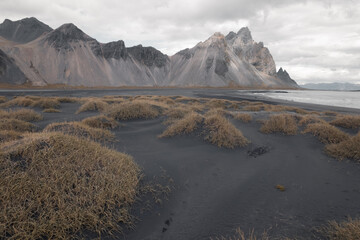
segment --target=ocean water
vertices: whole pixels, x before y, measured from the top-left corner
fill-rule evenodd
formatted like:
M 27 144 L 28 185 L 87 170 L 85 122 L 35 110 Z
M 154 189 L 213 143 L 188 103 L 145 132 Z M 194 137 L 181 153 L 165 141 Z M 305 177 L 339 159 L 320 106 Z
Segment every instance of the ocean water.
M 307 90 L 288 90 L 284 91 L 269 91 L 259 92 L 255 91 L 250 94 L 260 95 L 272 98 L 304 103 L 308 103 L 324 105 L 341 107 L 354 108 L 360 109 L 360 91 L 329 91 Z

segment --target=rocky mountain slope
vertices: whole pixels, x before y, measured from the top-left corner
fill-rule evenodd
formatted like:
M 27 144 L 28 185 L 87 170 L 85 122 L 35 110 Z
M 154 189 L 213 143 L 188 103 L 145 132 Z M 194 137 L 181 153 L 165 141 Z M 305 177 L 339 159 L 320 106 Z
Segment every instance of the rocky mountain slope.
M 284 72 L 277 73 L 274 61 L 268 49 L 264 47 L 262 43 L 255 43 L 248 28 L 242 28 L 238 33 L 230 32 L 226 37 L 220 33 L 216 33 L 204 42 L 201 42 L 191 49 L 185 49 L 170 57 L 151 47 L 136 46 L 127 48 L 122 40 L 103 44 L 89 36 L 72 24 L 65 24 L 54 30 L 34 18 L 29 18 L 14 22 L 6 19 L 0 26 L 0 50 L 13 61 L 3 61 L 3 65 L 16 66 L 17 70 L 12 67 L 12 75 L 17 71 L 34 85 L 60 84 L 90 86 L 211 86 L 218 87 L 225 86 L 298 87 L 293 80 L 284 77 Z M 12 81 L 10 77 L 2 77 L 0 82 L 19 84 L 24 82 L 24 78 Z

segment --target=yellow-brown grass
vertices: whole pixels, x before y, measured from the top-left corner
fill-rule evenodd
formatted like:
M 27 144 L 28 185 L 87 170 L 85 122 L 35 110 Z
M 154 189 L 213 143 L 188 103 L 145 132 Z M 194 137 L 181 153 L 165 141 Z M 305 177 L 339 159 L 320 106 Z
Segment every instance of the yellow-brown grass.
M 258 111 L 262 111 L 264 109 L 264 105 L 262 104 L 258 104 L 260 105 L 250 105 L 243 107 L 243 110 L 246 111 L 255 111 L 253 112 Z
M 247 234 L 239 228 L 236 229 L 236 233 L 234 236 L 226 237 L 216 237 L 214 240 L 271 240 L 266 232 L 262 233 L 259 237 L 255 232 L 254 229 L 252 230 Z M 212 237 L 211 240 L 213 240 L 214 239 Z
M 167 109 L 163 112 L 163 114 L 172 119 L 178 119 L 182 118 L 186 115 L 192 111 L 188 108 L 184 106 L 177 106 L 179 107 L 175 107 Z
M 7 101 L 7 98 L 4 96 L 0 96 L 0 103 L 3 103 Z
M 0 133 L 0 143 L 7 142 L 5 141 L 10 141 L 14 140 L 19 139 L 22 137 L 22 133 L 20 132 L 15 131 L 11 130 L 1 130 Z
M 31 99 L 26 97 L 16 97 L 6 102 L 1 104 L 0 106 L 2 107 L 6 107 L 19 106 L 26 107 L 30 106 L 35 102 Z
M 72 103 L 77 102 L 81 99 L 74 97 L 57 97 L 56 99 L 61 103 Z
M 200 114 L 193 112 L 188 114 L 183 118 L 181 119 L 176 121 L 172 124 L 160 135 L 159 136 L 160 138 L 165 137 L 170 137 L 176 135 L 188 134 L 194 131 L 198 128 L 200 123 L 203 121 L 203 117 Z
M 333 126 L 327 123 L 315 123 L 307 125 L 307 126 L 304 131 L 304 133 L 311 133 L 315 136 L 317 136 L 320 141 L 326 144 L 339 143 L 345 140 L 349 139 L 349 135 L 345 133 Z
M 353 136 L 341 142 L 340 143 L 327 145 L 325 148 L 326 153 L 340 160 L 344 159 L 345 158 L 352 159 L 358 161 L 360 161 L 360 132 L 355 136 Z
M 77 113 L 88 111 L 97 111 L 102 112 L 106 110 L 109 104 L 104 101 L 96 99 L 93 99 L 86 102 L 82 105 L 80 107 L 77 111 L 76 113 L 79 114 Z
M 345 128 L 349 128 L 353 129 L 360 128 L 360 116 L 358 115 L 340 115 L 342 116 L 337 116 L 334 120 L 329 123 L 336 126 L 344 127 Z
M 5 118 L 1 118 L 3 119 L 0 119 L 0 130 L 11 130 L 20 132 L 33 131 L 36 129 L 35 125 L 31 123 L 16 119 Z
M 132 218 L 128 207 L 134 202 L 136 197 L 140 171 L 131 156 L 111 150 L 91 141 L 57 133 L 45 134 L 28 134 L 24 139 L 8 142 L 1 146 L 0 165 L 0 200 L 1 204 L 0 213 L 0 239 L 63 239 L 82 238 L 81 232 L 90 231 L 99 236 L 104 233 L 110 234 L 122 230 L 118 223 L 132 224 Z
M 272 133 L 276 133 L 276 132 L 285 134 L 286 135 L 295 135 L 297 132 L 297 124 L 294 116 L 289 114 L 278 114 L 276 115 L 271 115 L 269 119 L 264 122 L 260 129 L 260 131 L 267 134 Z
M 206 112 L 205 115 L 206 116 L 215 115 L 219 115 L 224 116 L 229 114 L 230 116 L 230 113 L 226 110 L 222 108 L 212 108 Z
M 219 108 L 224 109 L 226 106 L 226 102 L 228 101 L 221 99 L 210 99 L 210 100 L 206 102 L 206 106 L 211 109 L 212 108 Z
M 249 142 L 249 140 L 245 138 L 240 130 L 239 130 L 233 125 L 225 118 L 218 114 L 215 114 L 205 117 L 204 123 L 205 135 L 204 139 L 209 142 L 220 147 L 230 148 L 232 149 L 236 147 L 241 147 L 246 146 Z
M 60 113 L 61 111 L 57 109 L 52 108 L 49 108 L 45 109 L 41 112 L 48 113 Z
M 95 116 L 86 118 L 82 120 L 82 123 L 94 128 L 112 129 L 118 127 L 119 124 L 118 123 L 115 119 L 108 117 L 104 115 L 98 115 L 100 116 Z
M 360 238 L 360 220 L 358 219 L 352 219 L 350 218 L 346 221 L 344 221 L 339 223 L 335 221 L 331 221 L 325 226 L 319 229 L 323 236 L 324 235 L 327 239 L 332 240 L 359 240 Z
M 326 123 L 326 121 L 317 116 L 311 115 L 298 115 L 295 117 L 299 119 L 298 124 L 301 126 L 306 125 L 312 123 Z
M 248 123 L 252 121 L 252 116 L 250 114 L 244 113 L 240 113 L 239 112 L 231 114 L 233 115 L 234 119 L 239 120 L 245 123 Z
M 60 107 L 60 103 L 57 99 L 51 98 L 46 98 L 44 97 L 34 101 L 31 106 L 34 107 L 39 107 L 44 109 L 51 108 L 58 108 Z
M 132 102 L 127 102 L 116 104 L 111 105 L 107 111 L 107 114 L 111 117 L 117 120 L 124 120 L 145 119 L 150 119 L 155 118 L 159 115 L 159 111 L 148 103 L 141 101 L 130 101 Z
M 322 112 L 324 115 L 331 116 L 336 116 L 339 114 L 337 112 L 331 111 L 326 111 Z
M 103 141 L 106 140 L 111 140 L 115 137 L 114 136 L 109 130 L 96 128 L 91 127 L 83 123 L 79 122 L 63 122 L 59 123 L 52 123 L 45 127 L 43 131 L 44 132 L 61 132 L 65 134 L 71 135 L 84 138 L 89 138 L 93 140 Z
M 18 109 L 16 110 L 10 110 L 8 113 L 8 117 L 11 118 L 25 121 L 29 122 L 34 121 L 38 121 L 43 119 L 42 115 L 38 113 L 31 109 Z

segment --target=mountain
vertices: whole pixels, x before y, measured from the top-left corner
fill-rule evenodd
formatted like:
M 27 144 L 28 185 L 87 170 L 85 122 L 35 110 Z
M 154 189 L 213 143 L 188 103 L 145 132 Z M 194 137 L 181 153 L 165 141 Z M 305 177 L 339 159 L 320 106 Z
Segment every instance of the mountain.
M 310 83 L 308 84 L 300 85 L 300 87 L 309 89 L 320 90 L 340 90 L 345 91 L 360 90 L 360 84 L 344 83 Z
M 33 17 L 29 18 L 25 18 L 21 20 L 17 21 L 12 21 L 6 18 L 0 26 L 0 36 L 4 37 L 5 39 L 19 43 L 26 43 L 36 39 L 44 33 L 49 32 L 53 29 Z
M 15 61 L 8 56 L 1 50 L 0 51 L 0 83 L 13 84 L 23 84 L 27 82 L 27 79 L 24 73 L 18 68 L 14 62 Z
M 215 87 L 232 86 L 265 87 L 298 87 L 285 71 L 277 72 L 275 63 L 269 51 L 262 42 L 258 43 L 254 41 L 248 28 L 243 28 L 236 33 L 230 32 L 226 37 L 220 33 L 216 33 L 208 39 L 192 48 L 183 50 L 170 57 L 151 47 L 138 46 L 126 47 L 123 40 L 102 44 L 71 23 L 65 24 L 53 30 L 46 25 L 33 18 L 13 22 L 5 20 L 0 29 L 10 29 L 0 32 L 0 48 L 4 54 L 12 59 L 12 65 L 17 67 L 33 85 L 61 84 L 91 86 L 211 86 Z M 25 39 L 26 28 L 27 24 L 35 33 Z M 6 64 L 10 66 L 8 60 Z

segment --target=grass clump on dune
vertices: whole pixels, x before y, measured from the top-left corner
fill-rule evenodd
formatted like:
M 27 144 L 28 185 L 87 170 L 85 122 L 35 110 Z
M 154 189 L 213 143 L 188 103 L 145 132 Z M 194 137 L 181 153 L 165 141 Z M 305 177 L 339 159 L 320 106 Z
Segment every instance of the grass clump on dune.
M 311 133 L 315 136 L 317 136 L 320 141 L 326 144 L 339 143 L 345 140 L 349 139 L 349 135 L 345 133 L 333 126 L 327 123 L 314 123 L 308 125 L 303 132 L 306 133 Z
M 214 240 L 271 240 L 266 232 L 264 232 L 259 236 L 255 233 L 254 229 L 248 232 L 250 233 L 246 234 L 239 228 L 236 229 L 236 233 L 234 236 L 226 237 L 216 237 Z M 212 237 L 211 240 L 213 240 L 214 239 Z M 285 238 L 284 240 L 286 240 Z
M 341 142 L 340 143 L 327 145 L 325 148 L 326 153 L 340 160 L 346 158 L 358 161 L 360 161 L 360 132 L 355 136 L 353 136 Z
M 43 109 L 55 108 L 59 108 L 60 107 L 60 103 L 57 99 L 49 98 L 41 98 L 39 99 L 34 101 L 32 105 L 30 106 L 35 107 L 39 107 Z
M 301 126 L 306 125 L 312 123 L 326 123 L 326 121 L 317 116 L 311 115 L 297 115 L 299 116 L 295 116 L 299 119 L 298 124 Z
M 2 119 L 0 119 L 0 130 L 11 130 L 20 132 L 33 131 L 34 131 L 36 127 L 35 126 L 34 124 L 24 121 L 16 119 L 4 118 Z
M 77 111 L 76 113 L 79 114 L 77 113 L 88 111 L 96 111 L 103 112 L 108 107 L 108 103 L 107 103 L 104 101 L 96 99 L 93 99 L 86 102 L 82 105 L 80 107 Z
M 7 98 L 4 96 L 0 96 L 0 103 L 3 103 L 7 101 Z
M 160 138 L 165 137 L 169 137 L 177 135 L 186 134 L 188 134 L 192 132 L 197 129 L 199 124 L 202 122 L 203 118 L 200 114 L 193 112 L 188 114 L 183 118 L 181 119 L 176 121 L 172 124 L 159 136 Z
M 355 129 L 360 128 L 360 116 L 358 115 L 340 115 L 342 116 L 337 116 L 334 120 L 329 123 L 336 126 L 338 126 L 346 128 Z
M 16 110 L 10 110 L 8 113 L 8 117 L 11 118 L 25 121 L 29 122 L 34 121 L 38 121 L 43 119 L 42 115 L 38 113 L 31 109 L 18 109 Z
M 245 123 L 248 123 L 252 121 L 252 116 L 250 114 L 242 113 L 234 113 L 232 114 L 234 118 L 234 119 L 239 120 L 240 120 Z
M 127 102 L 116 104 L 110 106 L 107 112 L 108 116 L 109 116 L 117 120 L 124 120 L 145 119 L 151 119 L 155 118 L 159 115 L 159 111 L 154 107 L 147 103 L 142 101 L 130 101 L 132 102 Z
M 60 113 L 61 111 L 57 109 L 52 108 L 49 108 L 45 109 L 41 112 L 48 113 Z
M 271 133 L 275 133 L 277 132 L 282 133 L 286 135 L 295 135 L 297 132 L 297 124 L 294 116 L 289 114 L 278 114 L 276 115 L 271 115 L 269 119 L 264 122 L 260 129 L 260 131 L 267 134 Z
M 218 114 L 214 114 L 205 117 L 204 124 L 204 135 L 205 133 L 204 139 L 209 142 L 220 147 L 230 148 L 232 149 L 236 147 L 241 147 L 246 146 L 250 141 L 244 137 L 240 130 L 239 130 L 226 119 L 222 116 Z
M 339 223 L 335 221 L 331 221 L 325 226 L 319 229 L 320 233 L 328 239 L 331 240 L 359 240 L 360 238 L 360 220 L 358 219 L 352 219 L 350 218 L 346 221 L 344 221 Z
M 0 143 L 7 142 L 5 141 L 10 141 L 22 138 L 22 133 L 20 132 L 15 131 L 11 130 L 1 130 L 0 133 Z
M 118 127 L 119 125 L 117 121 L 112 118 L 108 117 L 104 115 L 98 115 L 100 116 L 95 116 L 86 118 L 81 121 L 82 123 L 94 128 L 112 129 Z
M 38 134 L 29 134 L 23 139 L 6 143 L 1 146 L 0 165 L 0 200 L 1 204 L 0 213 L 0 238 L 29 239 L 68 239 L 76 237 L 82 238 L 81 233 L 88 231 L 95 233 L 99 237 L 103 234 L 111 234 L 121 230 L 120 223 L 131 225 L 132 219 L 129 208 L 135 200 L 140 176 L 140 169 L 134 162 L 131 156 L 106 148 L 94 142 L 59 133 Z
M 113 140 L 114 136 L 109 130 L 96 128 L 91 127 L 83 123 L 79 122 L 63 122 L 59 123 L 52 123 L 45 127 L 43 131 L 44 132 L 61 132 L 65 134 L 71 135 L 84 138 L 89 138 L 93 140 L 102 141 L 106 141 Z
M 1 104 L 1 107 L 8 107 L 17 106 L 26 107 L 30 106 L 35 102 L 31 99 L 26 97 L 14 97 L 14 98 L 6 102 Z

